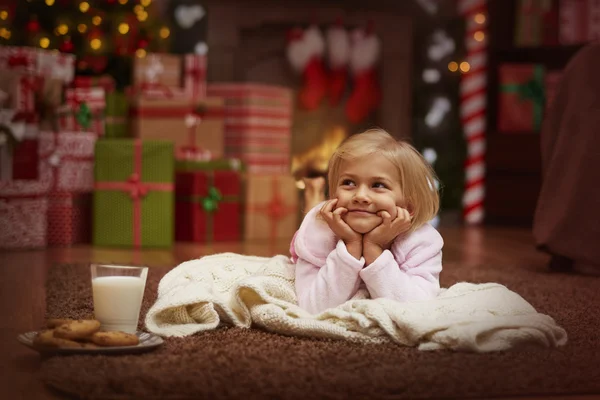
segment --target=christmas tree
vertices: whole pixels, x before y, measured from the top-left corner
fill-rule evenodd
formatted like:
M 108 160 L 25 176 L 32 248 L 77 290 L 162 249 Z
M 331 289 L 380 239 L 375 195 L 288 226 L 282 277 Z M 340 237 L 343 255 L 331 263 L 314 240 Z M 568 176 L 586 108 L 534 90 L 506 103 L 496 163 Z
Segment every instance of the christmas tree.
M 170 46 L 171 28 L 160 14 L 159 0 L 38 0 L 4 1 L 0 0 L 0 45 L 29 46 L 75 54 L 77 58 L 77 75 L 88 75 L 110 74 L 116 79 L 119 86 L 126 86 L 130 75 L 128 71 L 133 57 L 143 57 L 150 52 L 167 52 Z

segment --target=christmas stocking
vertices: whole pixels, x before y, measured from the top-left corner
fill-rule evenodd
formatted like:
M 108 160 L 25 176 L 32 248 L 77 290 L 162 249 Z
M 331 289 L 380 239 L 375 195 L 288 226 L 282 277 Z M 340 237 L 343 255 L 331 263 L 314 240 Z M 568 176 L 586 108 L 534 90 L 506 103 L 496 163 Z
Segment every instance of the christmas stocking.
M 350 57 L 350 40 L 348 32 L 344 28 L 341 21 L 337 21 L 335 26 L 331 27 L 327 32 L 326 36 L 328 53 L 328 61 L 330 68 L 328 87 L 328 92 L 330 104 L 334 106 L 338 104 L 343 96 L 347 81 L 347 69 Z
M 377 36 L 370 29 L 366 31 L 358 30 L 353 33 L 352 44 L 352 48 L 350 56 L 350 66 L 353 76 L 353 90 L 347 103 L 345 111 L 346 115 L 350 122 L 355 123 L 360 123 L 366 118 L 380 105 L 382 96 L 381 90 L 376 72 L 376 65 L 380 55 L 380 42 Z
M 288 35 L 287 56 L 292 68 L 298 73 L 302 74 L 303 84 L 299 94 L 299 101 L 300 107 L 306 110 L 312 110 L 317 109 L 326 94 L 327 88 L 327 77 L 322 57 L 324 52 L 325 43 L 321 33 L 317 27 L 312 26 L 304 31 L 300 30 L 294 30 Z

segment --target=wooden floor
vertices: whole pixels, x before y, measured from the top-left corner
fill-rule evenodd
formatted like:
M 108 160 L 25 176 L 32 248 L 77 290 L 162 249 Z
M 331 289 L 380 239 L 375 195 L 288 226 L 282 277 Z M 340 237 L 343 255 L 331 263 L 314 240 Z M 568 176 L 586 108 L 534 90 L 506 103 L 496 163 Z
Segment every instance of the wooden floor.
M 56 263 L 78 263 L 105 262 L 129 264 L 145 264 L 151 266 L 176 265 L 183 261 L 218 252 L 231 252 L 264 256 L 279 254 L 288 254 L 289 239 L 271 245 L 263 243 L 223 243 L 212 246 L 203 246 L 187 244 L 178 244 L 170 251 L 142 251 L 102 249 L 85 246 L 69 248 L 53 248 L 37 251 L 0 253 L 0 369 L 2 397 L 9 399 L 61 399 L 61 396 L 46 389 L 38 377 L 40 362 L 38 354 L 18 344 L 15 339 L 18 333 L 38 329 L 43 325 L 45 308 L 45 281 L 49 268 Z M 542 265 L 548 261 L 546 256 L 535 251 L 529 231 L 497 228 L 467 228 L 453 227 L 440 230 L 445 240 L 444 260 L 464 263 L 475 268 L 481 265 L 531 264 Z M 571 400 L 591 400 L 594 396 L 571 396 Z M 529 396 L 530 400 L 542 398 Z

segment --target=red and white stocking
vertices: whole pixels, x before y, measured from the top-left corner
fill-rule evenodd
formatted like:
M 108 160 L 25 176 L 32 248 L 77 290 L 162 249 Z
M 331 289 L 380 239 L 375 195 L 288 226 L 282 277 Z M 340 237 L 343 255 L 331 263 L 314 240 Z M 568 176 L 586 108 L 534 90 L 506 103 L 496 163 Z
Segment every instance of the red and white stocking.
M 380 42 L 378 37 L 373 32 L 370 28 L 366 30 L 357 30 L 353 32 L 352 43 L 352 48 L 350 58 L 350 67 L 353 77 L 353 90 L 347 103 L 345 111 L 346 115 L 350 122 L 355 123 L 360 123 L 370 115 L 380 105 L 382 96 L 381 90 L 376 71 L 376 65 L 379 59 L 380 53 Z
M 323 61 L 323 57 L 325 46 L 324 40 L 320 31 L 317 26 L 312 26 L 305 30 L 295 29 L 288 34 L 287 57 L 293 69 L 298 73 L 302 74 L 303 82 L 302 87 L 299 92 L 299 101 L 300 107 L 306 110 L 313 110 L 318 108 L 327 91 L 327 76 Z
M 346 87 L 348 76 L 348 66 L 350 58 L 350 38 L 348 33 L 340 20 L 332 27 L 327 31 L 326 35 L 328 63 L 330 68 L 328 86 L 328 93 L 330 104 L 334 106 L 339 103 L 344 93 Z

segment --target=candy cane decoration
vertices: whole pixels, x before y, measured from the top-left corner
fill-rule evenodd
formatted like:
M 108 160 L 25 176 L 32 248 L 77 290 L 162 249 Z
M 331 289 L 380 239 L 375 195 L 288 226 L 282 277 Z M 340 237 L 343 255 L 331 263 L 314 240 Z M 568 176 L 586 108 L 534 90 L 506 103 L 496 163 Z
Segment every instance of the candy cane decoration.
M 463 196 L 463 213 L 464 221 L 468 224 L 481 224 L 484 218 L 485 172 L 486 95 L 487 87 L 487 0 L 458 0 L 458 7 L 460 14 L 464 16 L 466 22 L 465 37 L 466 61 L 460 64 L 460 68 L 463 74 L 460 85 L 460 108 L 463 130 L 467 144 L 467 158 L 465 164 L 465 190 Z

